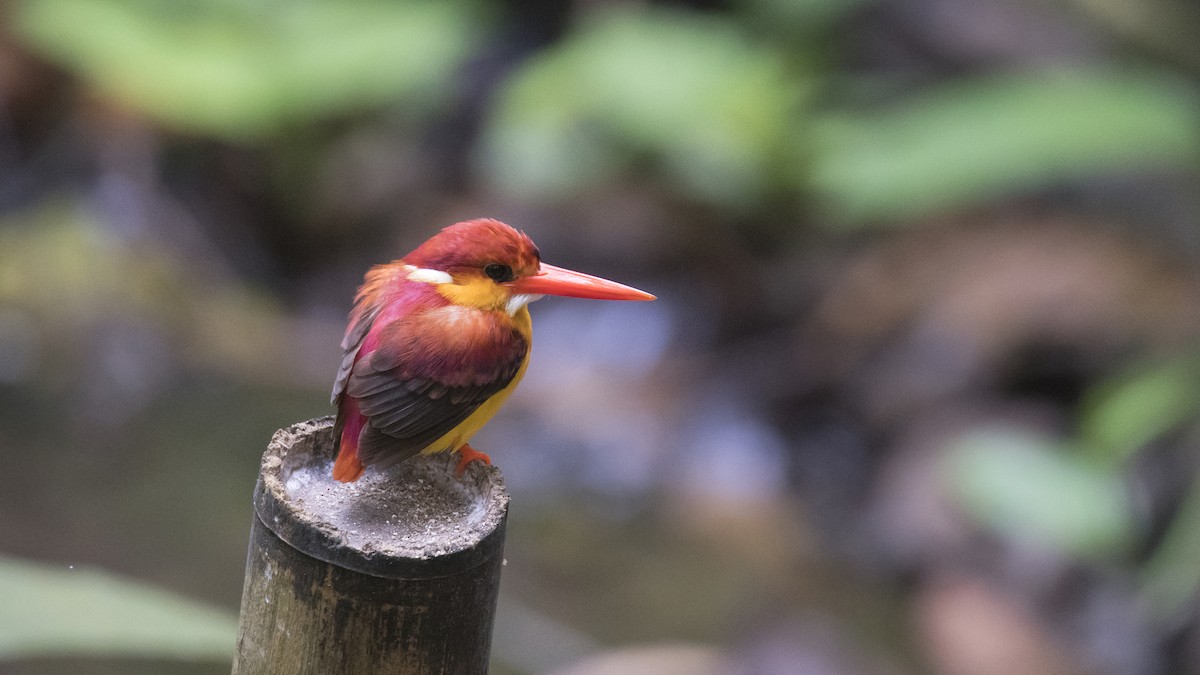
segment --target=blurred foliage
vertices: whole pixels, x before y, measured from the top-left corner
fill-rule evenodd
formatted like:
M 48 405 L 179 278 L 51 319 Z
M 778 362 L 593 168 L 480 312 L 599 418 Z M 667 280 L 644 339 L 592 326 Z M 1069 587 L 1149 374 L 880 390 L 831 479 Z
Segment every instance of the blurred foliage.
M 96 368 L 109 361 L 88 350 L 103 344 L 106 328 L 122 324 L 135 326 L 147 341 L 138 354 L 122 360 L 127 368 L 151 371 L 167 369 L 172 350 L 149 347 L 172 345 L 187 364 L 279 384 L 307 381 L 305 371 L 292 364 L 292 355 L 303 349 L 305 334 L 327 329 L 334 336 L 338 326 L 301 325 L 285 314 L 277 299 L 204 267 L 199 257 L 153 239 L 139 238 L 106 223 L 75 199 L 46 200 L 35 210 L 0 218 L 0 348 L 0 382 L 6 369 L 16 373 L 40 370 L 43 382 L 68 383 L 82 372 L 97 378 Z M 123 393 L 120 378 L 106 384 L 106 398 Z M 38 363 L 38 351 L 70 356 Z M 280 345 L 279 352 L 263 352 L 261 344 Z M 75 340 L 79 334 L 91 335 L 91 342 L 81 345 Z M 5 327 L 32 326 L 30 330 L 5 331 Z
M 1120 170 L 1191 165 L 1200 151 L 1200 108 L 1190 86 L 1151 71 L 1113 71 L 1097 70 L 1006 74 L 947 84 L 869 113 L 833 114 L 822 118 L 815 128 L 811 178 L 814 189 L 826 199 L 832 215 L 853 222 L 902 221 L 967 205 L 988 202 L 1012 193 Z
M 160 248 L 120 241 L 116 233 L 91 220 L 87 212 L 65 200 L 58 202 L 45 202 L 37 212 L 9 215 L 0 231 L 0 301 L 9 307 L 49 314 L 51 320 L 74 321 L 93 319 L 116 306 L 126 311 L 150 314 L 165 314 L 179 307 L 179 297 L 184 291 L 183 262 Z M 51 328 L 66 330 L 69 326 L 52 324 Z
M 849 16 L 870 4 L 872 0 L 739 0 L 734 3 L 737 21 L 768 37 L 768 42 L 775 42 L 778 49 L 790 52 L 807 52 L 810 59 L 817 50 L 823 52 L 829 41 L 828 32 L 833 30 Z
M 509 216 L 566 257 L 661 262 L 646 287 L 664 289 L 650 319 L 562 311 L 559 328 L 607 324 L 587 341 L 575 333 L 538 356 L 558 387 L 528 381 L 512 405 L 515 491 L 570 523 L 535 535 L 540 516 L 512 523 L 507 580 L 525 624 L 572 660 L 604 643 L 681 639 L 714 642 L 740 663 L 829 663 L 829 644 L 882 645 L 888 672 L 1028 672 L 927 667 L 939 650 L 1022 642 L 991 634 L 994 607 L 1022 607 L 1009 618 L 1056 654 L 1087 654 L 1070 672 L 1173 672 L 1160 663 L 1200 655 L 1200 489 L 1194 451 L 1200 400 L 1194 315 L 1200 108 L 1196 10 L 1190 3 L 814 0 L 545 4 L 420 0 L 275 3 L 264 0 L 27 0 L 5 7 L 0 57 L 0 384 L 3 454 L 0 529 L 36 557 L 93 555 L 95 562 L 149 576 L 188 586 L 188 537 L 217 542 L 226 562 L 196 594 L 236 593 L 244 525 L 227 493 L 252 480 L 256 434 L 299 410 L 323 410 L 347 303 L 363 270 L 460 215 Z M 230 617 L 190 613 L 171 598 L 95 573 L 0 563 L 0 653 L 102 650 L 227 658 Z M 666 346 L 632 367 L 608 367 L 628 352 L 606 335 L 642 335 L 621 321 L 652 323 Z M 720 480 L 743 487 L 745 503 L 722 501 L 716 479 L 684 481 L 700 447 L 719 457 Z M 103 632 L 128 617 L 132 636 L 161 611 L 163 634 L 126 643 Z M 6 629 L 34 607 L 62 613 L 79 604 L 78 616 Z M 1070 632 L 1044 611 L 1066 595 L 1079 607 Z M 923 632 L 938 610 L 970 640 Z M 778 462 L 740 462 L 758 444 L 779 449 Z M 638 445 L 610 429 L 636 412 Z M 624 407 L 615 411 L 589 395 L 609 388 Z M 581 516 L 533 493 L 560 491 Z M 730 419 L 752 420 L 752 433 L 726 433 Z M 968 432 L 945 444 L 946 418 Z M 137 511 L 141 531 L 113 533 Z M 1080 206 L 1101 193 L 1103 218 Z M 987 587 L 984 603 L 952 591 Z M 973 578 L 941 584 L 947 566 Z M 1004 565 L 1033 548 L 1037 563 Z M 522 635 L 496 654 L 534 644 Z M 1029 236 L 1055 220 L 1054 237 Z M 549 312 L 538 335 L 554 338 Z
M 793 58 L 750 40 L 730 22 L 661 10 L 602 11 L 565 42 L 538 55 L 508 82 L 484 140 L 480 166 L 503 189 L 522 196 L 565 200 L 650 163 L 649 172 L 685 196 L 712 205 L 750 209 L 775 192 L 816 195 L 823 211 L 839 223 L 907 220 L 1120 168 L 1188 166 L 1200 149 L 1200 110 L 1191 87 L 1156 70 L 1068 69 L 996 75 L 947 84 L 865 112 L 859 101 L 850 108 L 817 105 L 816 95 L 837 84 L 816 67 L 816 52 Z M 796 16 L 811 8 L 816 18 L 838 18 L 821 3 L 800 3 L 788 14 L 774 4 L 755 3 L 770 16 Z
M 1200 364 L 1190 357 L 1143 367 L 1101 383 L 1091 390 L 1081 413 L 1080 434 L 1084 447 L 1092 451 L 1095 459 L 1102 463 L 1111 463 L 1116 470 L 1135 453 L 1151 442 L 1195 419 L 1200 409 Z
M 789 78 L 778 55 L 754 43 L 731 22 L 679 11 L 620 9 L 591 17 L 570 39 L 533 58 L 509 81 L 495 110 L 483 146 L 482 169 L 504 189 L 519 195 L 567 198 L 650 160 L 675 190 L 710 203 L 747 206 L 761 199 L 769 183 L 774 153 L 781 146 L 795 109 L 809 87 Z
M 228 661 L 233 653 L 238 620 L 231 612 L 98 570 L 72 566 L 33 563 L 0 556 L 0 635 L 0 661 L 38 656 L 80 654 L 95 656 L 133 656 L 143 658 L 196 659 Z
M 1200 542 L 1200 480 L 1194 479 L 1189 493 L 1171 523 L 1164 537 L 1140 571 L 1139 580 L 1142 593 L 1148 605 L 1150 618 L 1166 626 L 1176 626 L 1187 617 L 1189 607 L 1200 592 Z
M 1194 436 L 1200 417 L 1200 365 L 1192 355 L 1164 362 L 1147 365 L 1099 384 L 1086 402 L 1081 421 L 1081 438 L 1101 463 L 1112 463 L 1108 470 L 1119 476 L 1125 465 L 1136 453 L 1145 451 L 1151 444 L 1190 429 Z M 1166 622 L 1176 622 L 1188 604 L 1200 590 L 1200 493 L 1200 475 L 1192 475 L 1187 482 L 1190 488 L 1162 537 L 1140 571 L 1140 582 L 1151 613 L 1155 619 Z
M 812 0 L 796 4 L 758 0 L 744 5 L 744 21 L 765 31 L 804 28 L 811 36 L 807 50 L 752 40 L 750 33 L 728 18 L 656 7 L 612 7 L 596 9 L 565 39 L 530 58 L 503 83 L 477 155 L 477 166 L 498 188 L 526 199 L 566 200 L 633 170 L 703 204 L 752 210 L 771 194 L 816 195 L 820 209 L 838 223 L 857 223 L 914 218 L 1123 167 L 1190 165 L 1200 148 L 1200 116 L 1191 87 L 1154 69 L 1061 69 L 990 76 L 941 86 L 865 112 L 861 100 L 818 104 L 816 95 L 855 83 L 831 79 L 837 72 L 819 69 L 821 34 L 858 4 Z M 173 126 L 229 138 L 254 137 L 394 102 L 428 112 L 447 94 L 454 72 L 470 57 L 478 22 L 470 4 L 421 2 L 243 3 L 215 0 L 184 4 L 137 0 L 45 0 L 16 4 L 13 27 L 39 52 L 74 71 L 106 95 Z
M 274 133 L 326 117 L 395 102 L 420 110 L 429 108 L 443 93 L 452 73 L 465 57 L 473 35 L 465 5 L 449 2 L 358 0 L 286 3 L 264 1 L 208 0 L 182 3 L 153 0 L 38 0 L 18 3 L 12 13 L 13 28 L 43 55 L 76 72 L 96 89 L 171 126 L 228 138 L 242 138 Z
M 1014 430 L 980 430 L 960 440 L 954 453 L 950 457 L 946 484 L 972 516 L 1005 536 L 1033 541 L 1045 549 L 1063 551 L 1084 557 L 1111 555 L 1127 550 L 1132 540 L 1134 521 L 1131 504 L 1119 475 L 1066 452 L 1050 440 Z
M 1200 71 L 1200 47 L 1194 37 L 1200 30 L 1200 9 L 1194 3 L 1177 0 L 1146 0 L 1142 2 L 1130 3 L 1123 0 L 1069 0 L 1070 4 L 1087 13 L 1090 18 L 1102 23 L 1109 30 L 1124 36 L 1152 51 L 1160 53 L 1189 67 L 1194 71 Z
M 1191 355 L 1135 369 L 1096 384 L 1086 395 L 1081 411 L 1079 441 L 1074 447 L 1023 430 L 976 431 L 958 440 L 947 462 L 947 488 L 977 521 L 1008 538 L 1033 539 L 1046 550 L 1069 552 L 1082 558 L 1106 558 L 1131 552 L 1131 544 L 1146 534 L 1135 511 L 1127 475 L 1128 463 L 1151 444 L 1200 423 L 1200 371 Z M 1200 478 L 1191 475 L 1186 497 L 1139 572 L 1142 592 L 1154 619 L 1173 622 L 1200 589 Z

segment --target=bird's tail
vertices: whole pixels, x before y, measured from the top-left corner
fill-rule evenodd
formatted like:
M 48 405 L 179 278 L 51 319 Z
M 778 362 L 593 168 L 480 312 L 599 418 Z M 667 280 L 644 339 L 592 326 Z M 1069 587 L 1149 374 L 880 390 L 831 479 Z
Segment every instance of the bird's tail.
M 341 482 L 355 482 L 363 473 L 366 469 L 359 459 L 357 450 L 343 438 L 333 469 L 333 478 Z
M 339 420 L 340 433 L 338 453 L 334 463 L 332 475 L 335 480 L 342 482 L 354 482 L 364 473 L 365 467 L 360 460 L 357 446 L 364 419 L 357 411 L 352 411 L 345 420 Z

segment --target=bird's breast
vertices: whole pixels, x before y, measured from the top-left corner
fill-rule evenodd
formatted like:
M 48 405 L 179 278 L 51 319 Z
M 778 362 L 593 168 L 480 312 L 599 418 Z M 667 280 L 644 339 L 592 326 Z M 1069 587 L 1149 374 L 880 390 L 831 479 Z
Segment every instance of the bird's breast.
M 510 318 L 506 313 L 453 305 L 444 305 L 409 314 L 382 327 L 377 349 L 370 355 L 375 363 L 394 367 L 399 378 L 431 378 L 448 386 L 468 386 L 485 384 L 501 377 L 509 377 L 528 353 L 530 328 L 528 312 Z
M 428 321 L 428 330 L 437 336 L 442 343 L 455 350 L 486 350 L 506 345 L 516 336 L 528 343 L 531 332 L 528 311 L 524 313 L 523 321 L 517 316 L 511 317 L 505 313 L 452 304 L 442 307 L 431 309 L 424 313 L 424 321 Z

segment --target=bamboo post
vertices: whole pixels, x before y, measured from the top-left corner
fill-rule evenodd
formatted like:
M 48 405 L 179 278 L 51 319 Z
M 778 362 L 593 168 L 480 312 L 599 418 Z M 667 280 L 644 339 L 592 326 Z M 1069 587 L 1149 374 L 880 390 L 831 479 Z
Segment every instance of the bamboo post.
M 486 673 L 500 576 L 508 498 L 499 470 L 475 462 L 460 480 L 453 475 L 457 457 L 447 454 L 416 457 L 382 473 L 370 471 L 355 483 L 343 484 L 332 480 L 332 418 L 320 418 L 277 431 L 264 454 L 254 495 L 254 508 L 233 675 L 372 673 Z

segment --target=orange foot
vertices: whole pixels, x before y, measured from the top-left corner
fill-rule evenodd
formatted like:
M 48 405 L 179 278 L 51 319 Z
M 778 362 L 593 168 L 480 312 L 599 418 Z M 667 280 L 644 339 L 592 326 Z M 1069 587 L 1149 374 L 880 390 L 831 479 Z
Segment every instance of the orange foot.
M 456 477 L 461 478 L 467 467 L 472 462 L 477 461 L 481 461 L 486 464 L 491 465 L 490 457 L 486 454 L 473 449 L 470 445 L 465 444 L 457 450 L 460 455 L 460 459 L 455 472 Z

